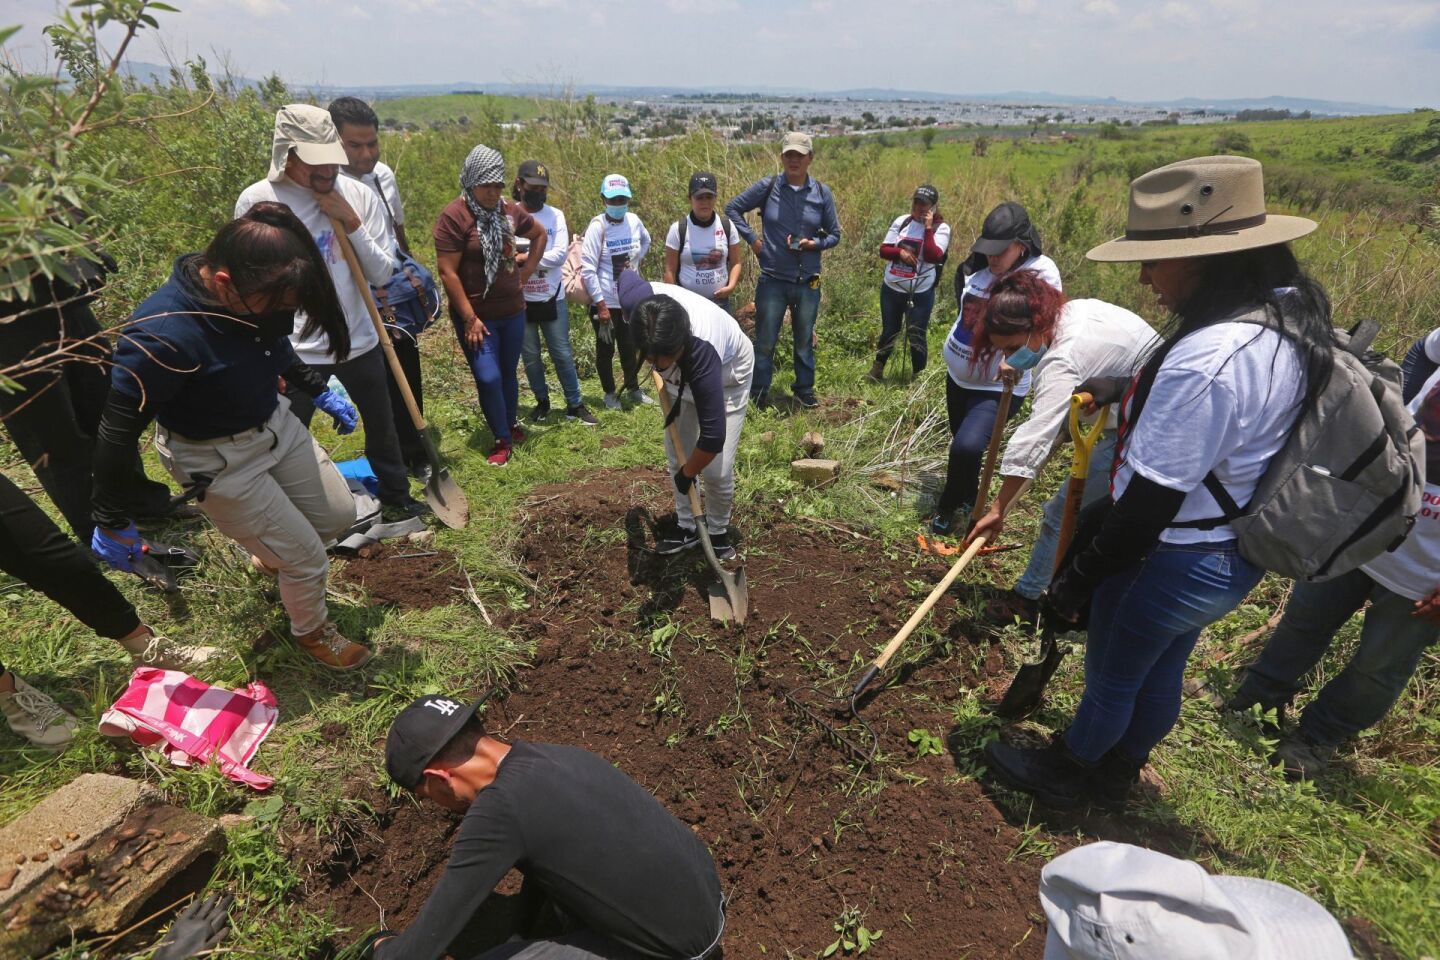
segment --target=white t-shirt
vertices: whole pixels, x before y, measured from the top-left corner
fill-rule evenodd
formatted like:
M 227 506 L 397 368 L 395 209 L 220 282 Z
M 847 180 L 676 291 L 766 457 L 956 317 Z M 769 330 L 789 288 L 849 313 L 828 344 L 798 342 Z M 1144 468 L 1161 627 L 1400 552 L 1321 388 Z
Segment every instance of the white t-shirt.
M 621 258 L 637 269 L 651 246 L 651 238 L 643 223 L 636 214 L 627 212 L 623 220 L 617 223 L 602 214 L 592 219 L 586 229 L 581 249 L 581 271 L 583 283 L 593 302 L 603 302 L 612 309 L 618 308 L 620 303 L 614 282 L 616 261 Z
M 1360 568 L 1373 580 L 1395 593 L 1413 600 L 1421 600 L 1440 586 L 1440 477 L 1432 478 L 1427 477 L 1421 507 L 1411 532 L 1396 550 L 1382 554 Z M 1427 419 L 1440 420 L 1440 370 L 1427 380 L 1408 405 L 1418 424 L 1425 430 Z M 1432 393 L 1438 394 L 1430 401 L 1429 418 L 1423 410 Z M 1431 442 L 1432 429 L 1426 431 L 1427 445 Z
M 547 234 L 546 247 L 539 266 L 523 287 L 524 299 L 528 302 L 543 302 L 556 298 L 562 281 L 562 268 L 568 254 L 569 242 L 568 224 L 562 211 L 546 203 L 540 211 L 531 213 L 532 217 L 543 226 Z M 517 250 L 528 249 L 528 240 L 516 237 Z
M 356 177 L 341 167 L 342 174 L 357 180 L 375 193 L 385 214 L 385 235 L 382 242 L 399 257 L 396 227 L 404 225 L 404 212 L 393 170 L 378 160 L 372 173 Z
M 1424 353 L 1429 360 L 1434 363 L 1440 363 L 1440 328 L 1438 328 L 1424 337 Z
M 1071 397 L 1082 382 L 1092 377 L 1127 377 L 1135 375 L 1160 340 L 1153 329 L 1137 314 L 1096 298 L 1067 301 L 1056 324 L 1054 339 L 1033 370 L 1034 387 L 1029 418 L 1017 428 L 1006 445 L 1001 467 L 1002 476 L 1036 477 L 1060 436 L 1067 435 Z M 1114 429 L 1116 421 L 1113 410 L 1107 421 L 1107 429 Z
M 714 297 L 714 291 L 728 284 L 730 248 L 741 243 L 737 228 L 717 212 L 709 226 L 701 226 L 695 223 L 692 214 L 687 214 L 683 221 L 688 234 L 682 250 L 680 243 L 679 230 L 680 222 L 671 224 L 665 240 L 666 249 L 680 251 L 677 278 L 680 286 L 708 297 Z
M 357 357 L 376 347 L 379 342 L 365 302 L 356 286 L 342 251 L 338 247 L 330 219 L 321 211 L 312 191 L 299 186 L 287 178 L 272 182 L 265 179 L 246 188 L 237 201 L 234 214 L 237 218 L 261 201 L 277 201 L 286 205 L 304 224 L 315 240 L 328 265 L 334 286 L 348 325 L 351 342 L 351 357 Z M 336 177 L 334 189 L 340 192 L 361 220 L 361 225 L 349 238 L 366 281 L 372 286 L 382 286 L 390 279 L 398 265 L 393 242 L 386 244 L 387 222 L 383 206 L 374 190 L 349 176 Z M 297 313 L 291 340 L 298 357 L 308 364 L 326 364 L 335 362 L 329 351 L 328 338 L 321 332 L 307 339 L 299 336 L 307 318 L 302 311 Z
M 964 324 L 964 304 L 973 299 L 988 299 L 990 287 L 995 277 L 987 267 L 967 278 L 962 295 L 961 311 L 945 341 L 943 352 L 951 378 L 957 385 L 968 389 L 1001 392 L 1004 385 L 999 381 L 1000 363 L 1004 357 L 996 350 L 988 363 L 972 367 L 971 333 Z M 1049 257 L 1041 255 L 1022 262 L 1013 269 L 1033 271 L 1042 279 L 1058 290 L 1063 289 L 1057 265 Z M 1029 393 L 1032 372 L 1024 371 L 1014 390 L 1014 397 L 1022 397 Z
M 883 245 L 902 245 L 920 259 L 918 278 L 916 268 L 899 261 L 889 261 L 884 274 L 884 283 L 890 288 L 902 293 L 924 293 L 933 287 L 936 276 L 936 266 L 920 256 L 924 238 L 924 223 L 907 214 L 896 218 L 890 226 L 883 241 Z M 950 224 L 942 222 L 934 228 L 934 244 L 944 251 L 948 251 L 951 235 Z
M 668 295 L 684 308 L 689 319 L 693 336 L 710 344 L 721 363 L 727 410 L 738 410 L 747 403 L 753 360 L 753 344 L 730 314 L 707 297 L 676 285 L 656 282 L 652 284 L 654 293 Z M 679 364 L 672 364 L 661 376 L 672 399 L 678 397 Z
M 1305 376 L 1298 347 L 1276 331 L 1247 322 L 1221 322 L 1182 338 L 1164 359 L 1135 427 L 1118 450 L 1111 495 L 1118 501 L 1135 472 L 1169 489 L 1188 492 L 1175 522 L 1202 520 L 1223 515 L 1224 511 L 1202 484 L 1207 474 L 1213 472 L 1237 505 L 1247 506 L 1273 456 L 1281 450 L 1300 412 Z M 1168 527 L 1160 537 L 1166 543 L 1209 543 L 1236 539 L 1232 527 L 1224 525 L 1208 530 Z

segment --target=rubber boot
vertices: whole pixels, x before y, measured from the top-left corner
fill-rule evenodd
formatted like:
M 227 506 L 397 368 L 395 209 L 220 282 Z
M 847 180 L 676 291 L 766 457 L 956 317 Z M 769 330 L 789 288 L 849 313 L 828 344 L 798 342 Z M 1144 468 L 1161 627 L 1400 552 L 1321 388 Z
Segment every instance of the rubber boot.
M 987 745 L 985 753 L 989 767 L 1000 781 L 1010 787 L 1030 794 L 1043 805 L 1060 810 L 1072 809 L 1092 799 L 1092 765 L 1087 765 L 1073 755 L 1065 744 L 1063 733 L 1057 733 L 1045 748 L 1021 748 L 996 740 Z
M 866 379 L 874 383 L 879 383 L 883 381 L 885 366 L 885 360 L 877 358 L 873 363 L 866 375 Z

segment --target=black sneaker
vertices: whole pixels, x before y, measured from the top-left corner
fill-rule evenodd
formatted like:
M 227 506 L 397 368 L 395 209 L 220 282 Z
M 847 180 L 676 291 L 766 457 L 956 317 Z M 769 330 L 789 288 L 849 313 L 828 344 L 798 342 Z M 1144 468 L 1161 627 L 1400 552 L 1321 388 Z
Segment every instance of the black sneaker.
M 663 555 L 672 555 L 696 547 L 700 542 L 697 530 L 682 527 L 678 527 L 676 532 L 660 539 L 656 547 L 656 553 Z
M 755 406 L 758 410 L 764 411 L 769 409 L 771 405 L 769 398 L 768 391 L 760 391 L 762 392 L 750 394 L 750 403 Z
M 543 422 L 547 421 L 552 409 L 550 404 L 547 400 L 546 402 L 537 403 L 530 416 L 531 422 Z
M 818 398 L 812 393 L 806 393 L 796 392 L 794 395 L 797 402 L 803 407 L 808 409 L 812 409 L 819 406 Z
M 572 407 L 568 407 L 566 411 L 566 419 L 570 421 L 578 421 L 583 423 L 588 426 L 594 426 L 598 425 L 598 420 L 583 403 Z
M 728 530 L 723 532 L 710 534 L 711 545 L 718 560 L 727 560 L 736 556 L 736 550 L 731 541 Z
M 433 512 L 428 503 L 412 499 L 402 504 L 383 505 L 381 513 L 382 522 L 389 523 L 402 522 L 413 518 L 425 516 Z

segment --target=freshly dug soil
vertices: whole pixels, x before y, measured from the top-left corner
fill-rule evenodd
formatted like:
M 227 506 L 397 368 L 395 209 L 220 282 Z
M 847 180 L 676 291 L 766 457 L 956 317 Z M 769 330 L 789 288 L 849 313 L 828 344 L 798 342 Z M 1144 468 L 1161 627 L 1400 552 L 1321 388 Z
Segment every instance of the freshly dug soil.
M 401 540 L 395 543 L 384 543 L 365 548 L 370 553 L 345 560 L 336 575 L 339 581 L 363 587 L 372 599 L 382 604 L 419 609 L 427 609 L 461 601 L 467 584 L 455 554 Z

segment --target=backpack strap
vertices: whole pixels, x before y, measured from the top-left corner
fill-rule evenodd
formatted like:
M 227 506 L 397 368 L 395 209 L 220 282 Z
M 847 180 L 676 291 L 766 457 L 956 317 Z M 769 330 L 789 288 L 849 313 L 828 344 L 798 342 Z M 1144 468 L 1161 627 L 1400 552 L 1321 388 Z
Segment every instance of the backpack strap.
M 1349 338 L 1346 350 L 1358 359 L 1363 359 L 1366 352 L 1370 349 L 1380 329 L 1380 325 L 1375 320 L 1366 318 L 1359 321 L 1348 332 Z
M 687 214 L 676 222 L 677 238 L 678 245 L 676 249 L 677 257 L 682 253 L 685 248 L 688 238 L 688 230 L 690 215 Z

